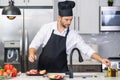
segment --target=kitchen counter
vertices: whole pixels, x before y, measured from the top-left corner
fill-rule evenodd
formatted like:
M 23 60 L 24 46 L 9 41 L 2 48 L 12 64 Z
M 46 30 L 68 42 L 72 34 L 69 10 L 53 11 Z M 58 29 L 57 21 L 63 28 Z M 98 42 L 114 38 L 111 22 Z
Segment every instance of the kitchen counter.
M 120 78 L 120 73 L 119 71 L 119 76 L 117 77 L 108 77 L 104 76 L 106 75 L 106 72 L 103 72 L 99 73 L 74 73 L 74 78 L 68 78 L 70 77 L 65 75 L 64 80 L 119 80 Z M 24 73 L 21 74 L 21 75 L 14 78 L 8 79 L 11 80 L 50 80 L 46 77 L 40 76 L 28 76 Z M 60 74 L 63 75 L 65 74 Z M 52 72 L 51 74 L 53 74 Z M 54 72 L 54 74 L 55 74 L 55 73 Z

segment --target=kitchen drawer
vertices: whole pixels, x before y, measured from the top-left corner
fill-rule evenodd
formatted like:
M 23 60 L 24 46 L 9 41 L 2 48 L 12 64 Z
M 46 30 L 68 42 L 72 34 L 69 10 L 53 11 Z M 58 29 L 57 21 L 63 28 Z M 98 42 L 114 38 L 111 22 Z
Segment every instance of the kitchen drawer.
M 7 48 L 19 48 L 20 46 L 20 41 L 18 40 L 12 40 L 10 41 L 5 41 L 4 43 L 4 47 Z

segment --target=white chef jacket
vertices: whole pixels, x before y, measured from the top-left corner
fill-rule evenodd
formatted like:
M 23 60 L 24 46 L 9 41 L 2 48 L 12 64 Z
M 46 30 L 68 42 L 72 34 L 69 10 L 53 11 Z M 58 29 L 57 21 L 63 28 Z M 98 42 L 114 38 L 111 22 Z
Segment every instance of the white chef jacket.
M 51 22 L 53 23 L 46 24 L 42 26 L 32 41 L 29 47 L 30 48 L 35 48 L 37 50 L 40 46 L 44 47 L 47 43 L 50 38 L 51 35 L 53 30 L 54 30 L 54 34 L 60 35 L 61 36 L 65 36 L 67 31 L 67 27 L 64 31 L 60 32 L 58 31 L 57 28 L 57 22 Z M 70 54 L 70 53 L 73 48 L 77 48 L 83 53 L 89 56 L 90 58 L 91 56 L 95 51 L 83 41 L 82 37 L 76 32 L 73 30 L 69 29 L 69 32 L 67 36 L 66 43 L 66 53 L 69 54 Z

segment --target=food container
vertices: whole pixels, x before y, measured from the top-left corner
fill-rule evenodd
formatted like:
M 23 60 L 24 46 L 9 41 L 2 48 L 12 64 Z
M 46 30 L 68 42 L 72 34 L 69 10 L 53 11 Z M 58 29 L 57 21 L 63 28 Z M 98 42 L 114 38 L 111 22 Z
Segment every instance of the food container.
M 0 80 L 7 80 L 11 78 L 11 74 L 7 76 L 0 76 Z

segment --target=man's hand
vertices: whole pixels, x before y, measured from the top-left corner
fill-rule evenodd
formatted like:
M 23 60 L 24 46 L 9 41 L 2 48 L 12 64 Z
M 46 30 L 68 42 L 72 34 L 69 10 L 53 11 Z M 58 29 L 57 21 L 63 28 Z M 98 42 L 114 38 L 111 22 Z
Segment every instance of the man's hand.
M 111 65 L 110 61 L 108 59 L 104 58 L 102 59 L 102 63 L 106 65 L 108 67 L 112 66 Z
M 37 58 L 38 57 L 34 54 L 30 54 L 28 59 L 29 59 L 30 62 L 34 62 Z
M 36 49 L 34 48 L 30 48 L 29 51 L 29 55 L 28 59 L 30 62 L 34 62 L 37 58 L 36 53 Z

